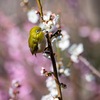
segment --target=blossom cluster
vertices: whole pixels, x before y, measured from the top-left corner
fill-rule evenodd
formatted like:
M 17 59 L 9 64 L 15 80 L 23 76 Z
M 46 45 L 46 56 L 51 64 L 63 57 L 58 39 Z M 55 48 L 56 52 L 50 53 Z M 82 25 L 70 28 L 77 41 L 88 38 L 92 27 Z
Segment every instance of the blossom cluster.
M 78 46 L 77 44 L 72 44 L 72 46 L 69 45 L 71 45 L 70 42 L 70 37 L 67 31 L 65 30 L 61 30 L 61 31 L 60 35 L 61 34 L 60 36 L 59 33 L 57 37 L 52 39 L 52 41 L 53 43 L 56 39 L 57 41 L 58 42 L 56 46 L 58 46 L 61 50 L 62 51 L 66 50 L 68 47 L 68 51 L 71 56 L 71 60 L 76 63 L 78 63 L 78 57 L 83 51 L 83 45 L 81 42 Z M 48 31 L 50 35 L 54 34 L 58 31 L 57 30 L 61 29 L 61 27 L 59 23 L 60 18 L 59 18 L 60 16 L 55 14 L 50 11 L 48 11 L 44 13 L 43 18 L 43 22 L 41 23 L 40 21 L 39 26 L 41 27 L 44 32 Z M 31 10 L 27 13 L 28 16 L 28 20 L 33 23 L 38 23 L 39 20 L 39 16 L 38 11 L 37 11 L 33 9 Z
M 9 89 L 9 96 L 10 96 L 9 100 L 16 100 L 17 98 L 18 93 L 19 95 L 19 89 L 21 85 L 20 84 L 17 80 L 13 80 L 11 85 L 12 85 Z

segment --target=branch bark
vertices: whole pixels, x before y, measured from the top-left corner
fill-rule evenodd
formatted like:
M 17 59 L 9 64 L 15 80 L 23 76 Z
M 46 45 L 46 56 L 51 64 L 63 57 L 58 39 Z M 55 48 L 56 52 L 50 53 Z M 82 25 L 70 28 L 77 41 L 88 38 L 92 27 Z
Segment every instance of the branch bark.
M 41 2 L 40 0 L 36 0 L 38 5 L 38 7 L 40 11 L 39 10 L 42 21 L 44 21 L 43 18 L 43 12 Z

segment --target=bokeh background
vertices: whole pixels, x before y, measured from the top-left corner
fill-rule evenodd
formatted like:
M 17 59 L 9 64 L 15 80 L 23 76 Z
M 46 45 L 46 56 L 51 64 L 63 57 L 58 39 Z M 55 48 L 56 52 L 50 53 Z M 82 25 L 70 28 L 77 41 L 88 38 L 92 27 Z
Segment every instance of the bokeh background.
M 59 13 L 61 18 L 61 24 L 62 28 L 67 30 L 68 34 L 70 35 L 71 43 L 83 43 L 84 47 L 84 51 L 81 57 L 80 56 L 80 61 L 78 64 L 74 64 L 69 68 L 71 71 L 70 76 L 61 76 L 61 81 L 67 84 L 67 89 L 62 90 L 63 92 L 63 96 L 64 100 L 100 100 L 100 5 L 100 0 L 41 0 L 42 2 L 44 12 L 45 11 L 51 11 L 55 13 Z M 45 58 L 42 54 L 38 54 L 37 57 L 31 55 L 30 51 L 29 50 L 27 41 L 28 39 L 29 31 L 33 25 L 32 23 L 28 21 L 27 14 L 20 5 L 21 0 L 0 0 L 0 100 L 8 100 L 9 96 L 9 88 L 11 85 L 12 80 L 17 80 L 21 83 L 21 87 L 18 100 L 40 100 L 42 96 L 48 94 L 49 92 L 46 87 L 46 82 L 45 84 L 46 77 L 42 76 L 41 75 L 40 70 L 41 72 L 41 67 L 45 67 L 48 70 L 50 70 L 51 62 L 49 59 Z M 34 9 L 38 10 L 37 3 L 36 5 L 36 0 L 29 0 L 29 6 L 34 8 Z M 65 50 L 62 55 L 62 59 L 64 54 L 66 54 L 66 56 L 64 60 L 64 62 L 68 62 L 67 61 L 66 59 L 67 55 Z M 89 62 L 92 66 L 88 65 Z

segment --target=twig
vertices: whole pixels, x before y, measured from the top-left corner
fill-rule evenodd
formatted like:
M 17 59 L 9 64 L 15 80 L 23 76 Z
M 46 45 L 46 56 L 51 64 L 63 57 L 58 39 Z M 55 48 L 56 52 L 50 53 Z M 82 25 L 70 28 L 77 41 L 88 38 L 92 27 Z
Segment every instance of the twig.
M 42 6 L 40 0 L 36 0 L 38 5 L 38 7 L 40 11 L 39 10 L 42 21 L 44 21 L 43 18 L 43 13 Z
M 53 52 L 51 43 L 50 38 L 48 32 L 47 32 L 46 36 L 48 44 L 48 47 L 50 51 L 50 55 L 51 59 L 53 65 L 54 75 L 55 80 L 58 92 L 58 96 L 60 100 L 62 100 L 62 96 L 60 83 L 58 77 L 57 71 L 55 58 L 54 57 L 54 53 Z
M 100 78 L 100 72 L 95 69 L 86 59 L 81 56 L 78 58 L 80 59 L 92 72 L 92 73 Z

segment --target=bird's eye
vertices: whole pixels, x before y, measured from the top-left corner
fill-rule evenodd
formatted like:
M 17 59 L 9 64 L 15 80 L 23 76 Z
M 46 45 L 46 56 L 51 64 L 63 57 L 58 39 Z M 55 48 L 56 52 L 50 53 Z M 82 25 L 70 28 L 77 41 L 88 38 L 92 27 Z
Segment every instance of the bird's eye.
M 36 29 L 36 33 L 39 33 L 41 31 L 37 30 Z

